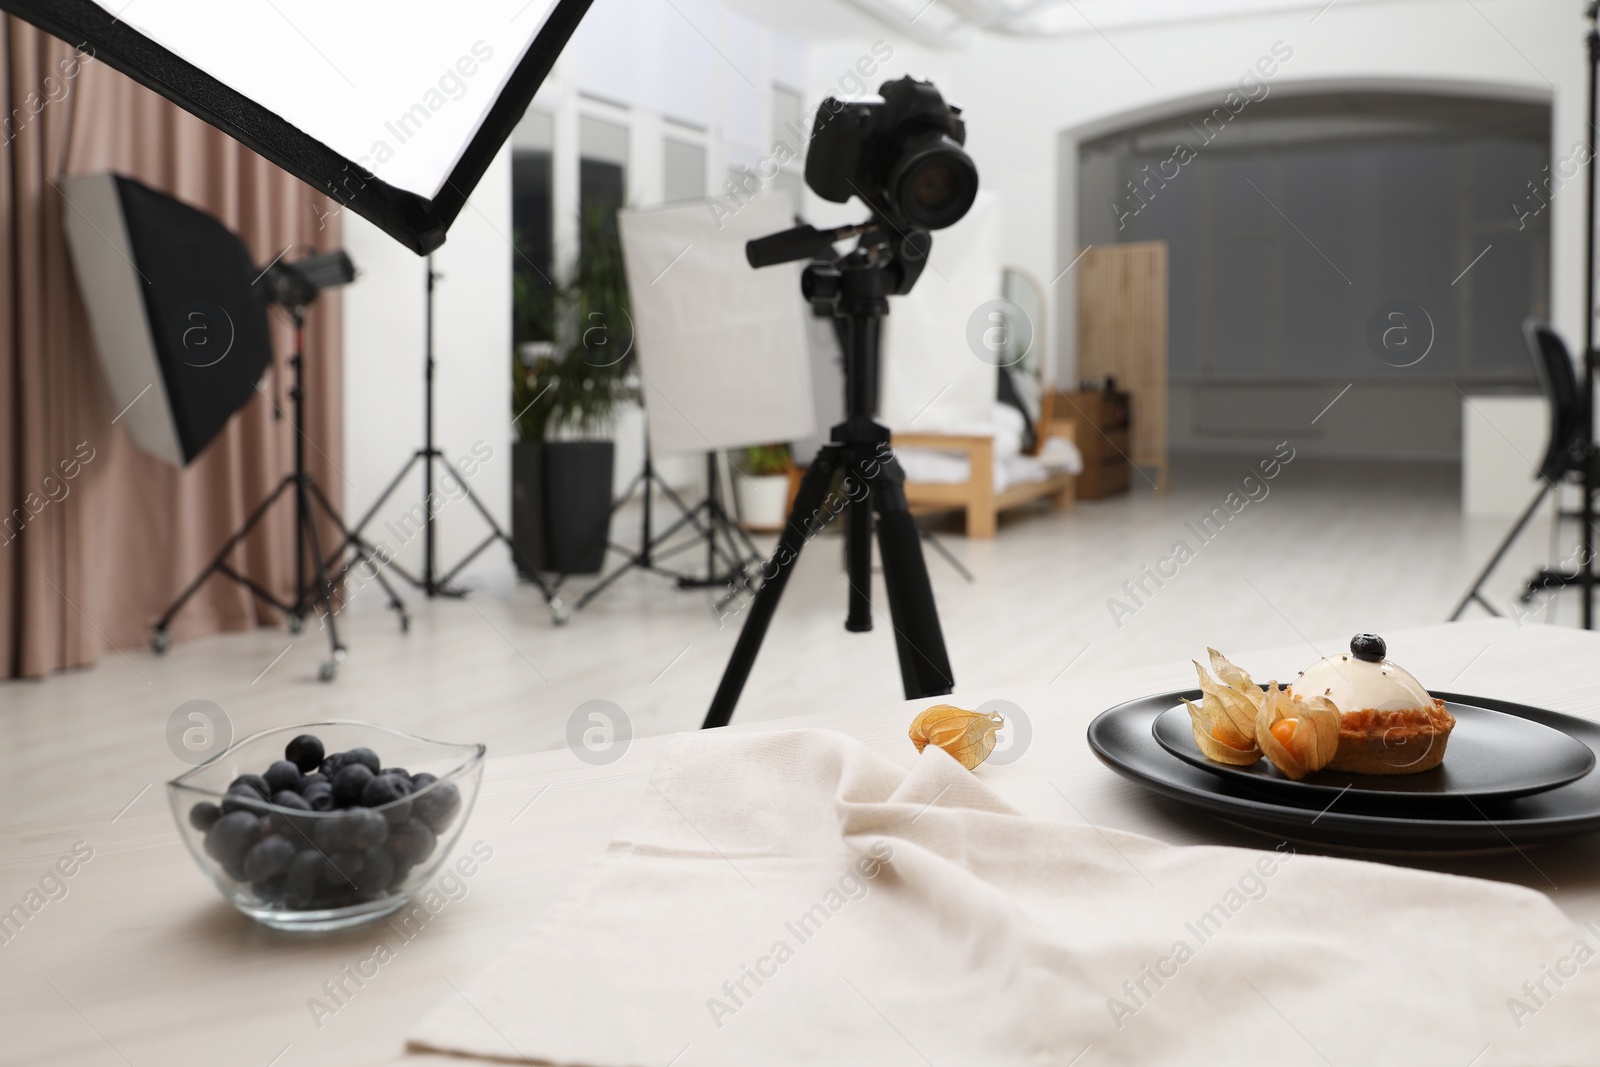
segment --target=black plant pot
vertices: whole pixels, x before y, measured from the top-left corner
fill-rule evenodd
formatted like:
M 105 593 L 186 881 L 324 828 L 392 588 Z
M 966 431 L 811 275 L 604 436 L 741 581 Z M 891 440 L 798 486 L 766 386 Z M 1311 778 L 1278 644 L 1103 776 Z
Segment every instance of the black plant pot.
M 553 442 L 517 442 L 513 445 L 512 464 L 513 497 L 512 534 L 520 567 L 563 574 L 596 574 L 602 569 L 608 541 L 613 488 L 614 444 L 609 441 L 557 441 Z

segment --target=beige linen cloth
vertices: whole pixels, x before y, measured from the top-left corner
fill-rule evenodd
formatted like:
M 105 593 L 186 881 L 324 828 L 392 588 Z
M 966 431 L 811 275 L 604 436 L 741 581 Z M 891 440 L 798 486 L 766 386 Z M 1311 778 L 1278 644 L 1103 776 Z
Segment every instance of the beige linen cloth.
M 423 1020 L 410 1036 L 411 1046 L 518 1062 L 596 1067 L 747 1067 L 776 1064 L 852 1067 L 1105 1064 L 1442 1065 L 1449 1067 L 1599 1063 L 1600 933 L 1572 924 L 1544 895 L 1521 887 L 1268 848 L 1174 847 L 1133 834 L 1022 817 L 940 749 L 928 748 L 909 773 L 845 735 L 817 730 L 738 735 L 721 732 L 677 737 L 662 754 L 637 815 L 555 909 Z

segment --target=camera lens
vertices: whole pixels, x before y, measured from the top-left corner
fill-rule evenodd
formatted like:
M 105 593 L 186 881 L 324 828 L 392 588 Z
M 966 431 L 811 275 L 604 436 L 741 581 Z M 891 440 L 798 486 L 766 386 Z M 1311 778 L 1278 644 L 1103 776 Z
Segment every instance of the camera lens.
M 911 181 L 911 197 L 920 207 L 932 210 L 941 209 L 950 202 L 955 186 L 955 178 L 948 166 L 940 165 L 931 165 L 913 175 Z
M 949 226 L 964 216 L 974 201 L 978 184 L 975 166 L 959 145 L 945 135 L 934 133 L 913 140 L 907 144 L 890 176 L 889 189 L 892 200 L 911 224 L 919 228 L 937 229 Z

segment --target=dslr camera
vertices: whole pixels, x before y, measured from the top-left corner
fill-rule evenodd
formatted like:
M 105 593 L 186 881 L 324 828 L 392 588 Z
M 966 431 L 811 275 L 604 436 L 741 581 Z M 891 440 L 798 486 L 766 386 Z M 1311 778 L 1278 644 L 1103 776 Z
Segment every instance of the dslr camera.
M 854 194 L 897 229 L 926 231 L 947 227 L 964 216 L 973 203 L 979 183 L 975 165 L 963 149 L 966 128 L 959 108 L 946 103 L 933 83 L 906 77 L 881 84 L 881 102 L 844 102 L 832 97 L 825 99 L 817 113 L 805 168 L 806 185 L 826 200 L 843 204 Z

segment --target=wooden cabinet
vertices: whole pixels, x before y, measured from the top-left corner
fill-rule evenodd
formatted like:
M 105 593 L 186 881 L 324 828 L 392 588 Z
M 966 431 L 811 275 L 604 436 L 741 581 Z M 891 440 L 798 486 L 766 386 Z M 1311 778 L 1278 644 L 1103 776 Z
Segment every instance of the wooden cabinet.
M 1075 373 L 1078 381 L 1113 381 L 1127 392 L 1137 409 L 1127 445 L 1117 442 L 1133 465 L 1158 468 L 1158 485 L 1164 489 L 1167 483 L 1168 342 L 1167 337 L 1168 250 L 1165 242 L 1154 241 L 1092 247 L 1084 252 L 1075 273 L 1078 296 L 1077 347 Z
M 1128 394 L 1116 391 L 1078 391 L 1061 393 L 1057 412 L 1073 414 L 1077 420 L 1076 444 L 1082 456 L 1083 470 L 1076 481 L 1076 496 L 1080 499 L 1097 499 L 1127 491 L 1130 483 L 1130 402 Z

